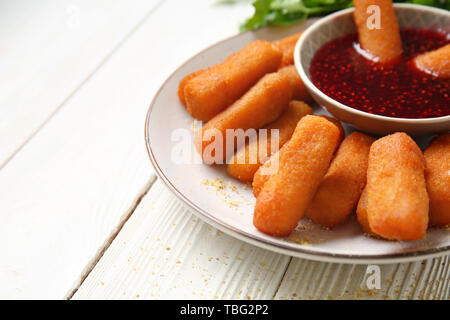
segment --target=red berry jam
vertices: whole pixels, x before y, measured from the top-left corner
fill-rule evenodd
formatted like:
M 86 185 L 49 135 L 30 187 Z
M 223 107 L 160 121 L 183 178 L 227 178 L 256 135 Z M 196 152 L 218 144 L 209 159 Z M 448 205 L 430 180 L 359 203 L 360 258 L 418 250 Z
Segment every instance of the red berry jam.
M 439 79 L 419 71 L 412 62 L 413 58 L 419 54 L 434 50 L 450 43 L 450 37 L 445 34 L 434 31 L 417 29 L 402 29 L 401 34 L 404 52 L 401 59 L 388 65 L 382 65 L 367 59 L 357 51 L 358 43 L 357 32 L 334 40 L 324 45 L 316 54 L 312 60 L 310 70 L 312 81 L 314 85 L 328 96 L 350 107 L 373 114 L 399 118 L 429 118 L 446 116 L 450 115 L 450 79 Z

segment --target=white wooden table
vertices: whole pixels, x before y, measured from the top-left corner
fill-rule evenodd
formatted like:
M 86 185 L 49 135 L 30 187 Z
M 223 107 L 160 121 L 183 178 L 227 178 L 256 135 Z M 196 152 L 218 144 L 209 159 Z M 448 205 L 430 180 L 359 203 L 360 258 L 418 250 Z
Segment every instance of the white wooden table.
M 234 5 L 218 4 L 218 0 L 143 0 L 125 1 L 97 0 L 46 1 L 21 0 L 0 2 L 0 299 L 40 298 L 65 299 L 149 299 L 164 298 L 197 299 L 235 298 L 239 299 L 388 298 L 449 299 L 449 257 L 406 264 L 381 266 L 381 288 L 369 290 L 366 285 L 367 266 L 347 265 L 312 262 L 278 254 L 252 246 L 219 232 L 198 219 L 156 178 L 146 154 L 143 134 L 144 120 L 150 100 L 164 79 L 178 66 L 201 49 L 221 39 L 237 33 L 239 24 L 253 12 L 249 1 L 241 1 Z

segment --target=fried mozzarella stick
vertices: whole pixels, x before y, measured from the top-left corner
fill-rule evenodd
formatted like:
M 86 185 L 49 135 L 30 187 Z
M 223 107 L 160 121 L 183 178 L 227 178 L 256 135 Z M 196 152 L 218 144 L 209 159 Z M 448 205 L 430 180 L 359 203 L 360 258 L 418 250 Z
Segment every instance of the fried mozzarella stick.
M 220 64 L 215 65 L 207 69 L 191 79 L 184 85 L 184 99 L 186 103 L 187 111 L 195 118 L 204 121 L 208 121 L 232 104 L 251 88 L 258 80 L 266 74 L 277 70 L 281 60 L 282 55 L 278 47 L 268 41 L 258 40 L 247 45 L 240 51 L 232 55 Z
M 345 131 L 344 127 L 343 127 L 341 122 L 337 119 L 333 117 L 325 115 L 317 115 L 324 118 L 333 123 L 338 129 L 340 133 L 340 143 L 345 137 Z
M 334 152 L 339 142 L 340 132 L 334 124 L 322 117 L 307 115 L 300 120 L 291 139 L 278 151 L 279 163 L 279 168 L 264 185 L 256 200 L 253 223 L 258 230 L 273 236 L 287 236 L 293 231 L 304 214 L 305 210 L 308 205 L 327 170 Z
M 355 9 L 354 14 L 355 23 L 358 31 L 360 47 L 370 54 L 374 60 L 383 63 L 392 61 L 400 57 L 402 50 L 402 43 L 399 28 L 393 7 L 392 0 L 354 0 L 354 5 Z
M 253 193 L 256 198 L 264 186 L 264 185 L 269 179 L 273 171 L 276 170 L 276 163 L 278 163 L 278 151 L 272 157 L 261 166 L 254 175 L 252 186 L 253 186 Z M 328 116 L 322 115 L 317 116 L 321 117 L 329 121 L 336 126 L 339 131 L 339 141 L 340 143 L 345 136 L 345 131 L 340 121 L 334 118 Z
M 331 228 L 340 224 L 346 220 L 357 204 L 366 183 L 367 168 L 370 146 L 376 139 L 358 132 L 354 132 L 343 140 L 338 149 L 335 156 L 314 197 L 307 209 L 306 214 L 311 220 L 323 226 Z
M 396 133 L 385 137 L 374 142 L 370 150 L 367 177 L 367 213 L 370 229 L 376 234 L 386 239 L 393 240 L 416 240 L 421 239 L 425 236 L 428 223 L 429 203 L 424 174 L 425 162 L 423 154 L 415 142 L 405 133 Z
M 437 226 L 445 226 L 450 224 L 450 133 L 445 133 L 434 138 L 424 153 L 426 165 L 425 174 L 430 204 L 429 211 L 430 225 Z
M 179 84 L 178 91 L 178 96 L 180 100 L 183 104 L 187 104 L 186 103 L 184 95 L 184 90 L 186 85 L 190 80 L 194 78 L 206 70 L 202 69 L 189 74 L 182 79 Z
M 420 70 L 426 73 L 432 74 L 434 76 L 439 78 L 448 79 L 450 78 L 450 43 L 448 45 L 433 51 L 422 54 L 418 56 L 414 59 L 415 66 Z
M 302 32 L 296 34 L 279 40 L 274 42 L 274 44 L 278 46 L 278 47 L 282 53 L 282 60 L 281 58 L 280 68 L 294 64 L 294 52 L 295 46 L 298 40 L 302 33 Z
M 195 144 L 205 163 L 209 164 L 222 162 L 231 154 L 226 154 L 235 151 L 237 138 L 232 141 L 227 141 L 227 130 L 238 130 L 245 131 L 249 129 L 258 129 L 263 127 L 278 118 L 283 111 L 287 108 L 292 96 L 292 89 L 288 77 L 283 74 L 277 73 L 272 73 L 265 76 L 242 97 L 231 106 L 206 123 L 200 131 L 195 136 Z M 233 144 L 232 150 L 227 150 L 227 144 Z M 216 151 L 222 153 L 216 155 Z M 218 141 L 215 139 L 219 134 Z
M 312 98 L 309 93 L 302 81 L 295 66 L 286 66 L 288 67 L 280 68 L 278 72 L 285 74 L 289 79 L 291 83 L 293 91 L 293 99 L 307 102 L 311 102 Z
M 299 101 L 291 101 L 286 111 L 273 123 L 266 127 L 267 131 L 267 135 L 263 136 L 259 135 L 257 140 L 250 141 L 239 149 L 232 158 L 228 165 L 227 170 L 229 175 L 243 182 L 252 182 L 254 174 L 258 169 L 267 159 L 290 139 L 294 131 L 299 120 L 306 115 L 312 114 L 312 110 L 306 103 Z M 271 130 L 278 130 L 278 144 L 275 149 L 270 144 L 274 142 L 271 139 Z M 260 148 L 266 148 L 266 153 L 261 155 Z
M 362 193 L 360 199 L 359 199 L 356 211 L 357 219 L 366 234 L 373 234 L 373 233 L 370 228 L 367 215 L 367 189 L 365 188 Z

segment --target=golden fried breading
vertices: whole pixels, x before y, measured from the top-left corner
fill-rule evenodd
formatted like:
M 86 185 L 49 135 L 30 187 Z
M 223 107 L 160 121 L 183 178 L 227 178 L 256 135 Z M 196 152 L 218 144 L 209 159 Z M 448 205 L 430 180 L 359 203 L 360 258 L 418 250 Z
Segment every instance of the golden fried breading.
M 253 222 L 256 228 L 262 232 L 275 236 L 287 236 L 294 230 L 309 204 L 329 166 L 333 154 L 338 145 L 340 137 L 340 132 L 334 124 L 322 117 L 307 115 L 300 120 L 292 137 L 278 152 L 279 166 L 264 185 L 256 200 Z
M 450 78 L 450 44 L 436 50 L 425 53 L 418 56 L 413 60 L 417 68 L 420 70 L 433 75 L 439 78 L 448 79 Z
M 429 202 L 424 174 L 425 162 L 423 154 L 415 142 L 405 133 L 396 133 L 384 137 L 374 142 L 370 150 L 367 174 L 367 213 L 370 229 L 376 234 L 386 239 L 393 240 L 415 240 L 422 239 L 425 235 L 428 224 Z
M 229 175 L 243 182 L 252 182 L 255 173 L 264 162 L 268 160 L 268 158 L 288 141 L 291 137 L 299 120 L 304 116 L 312 113 L 312 109 L 305 103 L 300 101 L 291 101 L 287 109 L 277 120 L 266 127 L 268 133 L 264 136 L 258 136 L 258 139 L 251 141 L 240 148 L 235 154 L 229 162 L 227 169 Z M 271 130 L 278 130 L 278 144 L 275 149 L 271 145 L 273 142 L 271 138 Z M 263 155 L 260 148 L 266 148 L 267 152 Z
M 184 99 L 186 103 L 187 111 L 195 118 L 204 121 L 208 121 L 231 105 L 238 99 L 244 95 L 258 80 L 266 74 L 277 70 L 281 60 L 282 55 L 278 47 L 268 41 L 258 40 L 247 45 L 240 51 L 233 54 L 220 64 L 210 67 L 188 81 L 184 87 Z
M 288 76 L 275 72 L 265 76 L 242 97 L 231 106 L 206 123 L 201 130 L 196 134 L 194 142 L 205 163 L 209 164 L 216 163 L 220 163 L 227 159 L 236 148 L 240 147 L 236 141 L 227 141 L 227 130 L 238 130 L 245 131 L 249 129 L 258 129 L 277 119 L 283 111 L 287 108 L 292 96 L 292 90 Z M 227 143 L 232 145 L 231 150 L 227 150 Z M 215 139 L 219 135 L 220 140 Z M 221 155 L 215 153 L 220 151 Z
M 428 194 L 430 201 L 430 225 L 437 226 L 445 226 L 450 224 L 450 133 L 446 133 L 440 135 L 433 139 L 427 149 L 425 150 L 424 155 L 426 164 L 425 173 Z
M 376 60 L 382 63 L 390 62 L 400 57 L 402 50 L 402 43 L 398 24 L 392 2 L 392 0 L 354 0 L 354 19 L 358 29 L 359 41 L 361 48 L 368 52 Z M 368 9 L 374 8 L 368 12 Z M 376 25 L 379 20 L 379 26 Z

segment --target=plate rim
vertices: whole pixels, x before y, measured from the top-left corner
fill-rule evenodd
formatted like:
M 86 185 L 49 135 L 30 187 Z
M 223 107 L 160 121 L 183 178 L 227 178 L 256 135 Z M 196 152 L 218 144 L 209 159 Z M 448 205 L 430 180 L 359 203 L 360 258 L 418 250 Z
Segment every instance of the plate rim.
M 431 248 L 417 251 L 398 254 L 372 255 L 336 254 L 321 252 L 312 253 L 301 248 L 292 248 L 279 243 L 272 243 L 267 240 L 239 229 L 227 223 L 220 220 L 195 204 L 174 185 L 167 177 L 159 166 L 155 156 L 151 147 L 150 134 L 150 116 L 162 90 L 181 68 L 206 51 L 220 44 L 249 33 L 255 33 L 251 31 L 246 31 L 223 39 L 212 44 L 201 50 L 179 65 L 163 82 L 154 95 L 151 101 L 146 114 L 144 130 L 144 134 L 147 153 L 158 177 L 159 177 L 174 195 L 190 207 L 195 215 L 214 227 L 227 234 L 233 237 L 261 248 L 286 255 L 316 261 L 336 263 L 357 264 L 381 264 L 400 263 L 416 261 L 434 258 L 450 254 L 450 245 L 439 248 Z

